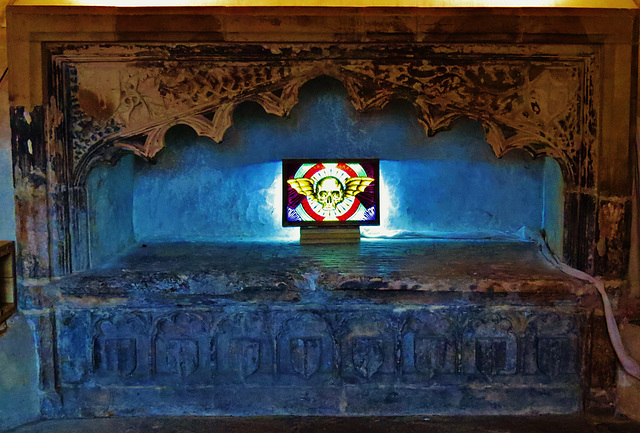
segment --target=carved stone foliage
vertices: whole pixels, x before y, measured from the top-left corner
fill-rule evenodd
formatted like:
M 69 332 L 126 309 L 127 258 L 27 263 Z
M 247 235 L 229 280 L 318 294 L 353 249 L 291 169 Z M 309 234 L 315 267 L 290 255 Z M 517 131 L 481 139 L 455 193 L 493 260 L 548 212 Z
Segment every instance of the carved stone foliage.
M 427 60 L 406 61 L 404 65 L 390 64 L 379 64 L 372 61 L 352 63 L 344 67 L 359 78 L 347 78 L 347 87 L 356 108 L 363 110 L 372 107 L 383 107 L 392 97 L 401 96 L 412 101 L 417 108 L 419 120 L 429 136 L 449 127 L 452 121 L 462 116 L 479 120 L 484 126 L 486 138 L 497 156 L 501 156 L 511 149 L 521 148 L 536 156 L 542 154 L 557 158 L 565 168 L 572 162 L 577 161 L 577 154 L 582 144 L 581 91 L 583 75 L 583 65 L 557 65 L 547 62 L 517 62 L 502 60 L 485 61 L 477 64 L 463 61 L 458 63 Z M 370 88 L 376 85 L 384 88 L 367 97 Z
M 455 119 L 466 117 L 478 120 L 484 127 L 487 140 L 498 157 L 515 148 L 523 149 L 534 155 L 548 155 L 558 160 L 568 181 L 592 182 L 592 147 L 597 129 L 596 95 L 590 84 L 597 73 L 594 63 L 595 53 L 568 56 L 545 53 L 531 48 L 502 47 L 489 57 L 480 46 L 396 46 L 362 47 L 315 45 L 275 45 L 247 47 L 240 54 L 233 46 L 183 46 L 178 60 L 174 51 L 142 46 L 112 47 L 86 54 L 81 47 L 66 47 L 61 56 L 52 59 L 66 65 L 70 103 L 66 104 L 77 177 L 86 172 L 95 161 L 112 158 L 115 149 L 127 149 L 145 158 L 152 158 L 163 148 L 165 131 L 177 124 L 188 124 L 199 134 L 220 142 L 233 121 L 233 109 L 242 102 L 255 101 L 269 113 L 285 117 L 296 104 L 299 89 L 306 82 L 321 75 L 333 76 L 343 83 L 355 108 L 360 111 L 383 108 L 392 98 L 404 98 L 415 106 L 418 119 L 429 136 L 449 127 Z

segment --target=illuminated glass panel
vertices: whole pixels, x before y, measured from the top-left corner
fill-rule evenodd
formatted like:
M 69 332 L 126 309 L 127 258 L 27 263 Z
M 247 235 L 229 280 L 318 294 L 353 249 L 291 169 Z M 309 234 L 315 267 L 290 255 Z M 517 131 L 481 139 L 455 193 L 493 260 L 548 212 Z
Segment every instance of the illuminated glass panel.
M 378 225 L 379 221 L 378 160 L 345 160 L 341 161 L 319 160 L 283 160 L 283 191 L 284 201 L 283 222 L 284 226 L 297 225 L 303 226 L 310 225 L 314 226 L 327 225 Z

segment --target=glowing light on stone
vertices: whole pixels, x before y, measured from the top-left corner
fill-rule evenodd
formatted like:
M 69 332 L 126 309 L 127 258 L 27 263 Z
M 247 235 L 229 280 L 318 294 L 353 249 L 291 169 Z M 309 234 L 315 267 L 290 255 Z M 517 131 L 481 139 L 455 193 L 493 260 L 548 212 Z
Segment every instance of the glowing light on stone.
M 383 169 L 381 169 L 379 176 L 380 180 L 379 191 L 379 199 L 380 205 L 379 209 L 380 217 L 380 225 L 378 226 L 361 227 L 361 232 L 364 237 L 374 238 L 394 237 L 403 231 L 392 227 L 392 216 L 398 215 L 398 200 L 392 200 L 392 197 L 396 197 L 396 193 L 390 185 L 385 182 L 384 178 Z M 384 161 L 381 161 L 381 164 L 384 168 Z

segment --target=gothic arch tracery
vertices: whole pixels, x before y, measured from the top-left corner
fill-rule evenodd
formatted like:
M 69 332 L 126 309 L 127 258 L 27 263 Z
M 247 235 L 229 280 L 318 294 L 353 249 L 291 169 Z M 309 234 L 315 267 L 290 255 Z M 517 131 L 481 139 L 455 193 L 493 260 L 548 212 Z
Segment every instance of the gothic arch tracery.
M 244 101 L 255 101 L 269 114 L 286 117 L 298 102 L 298 91 L 303 84 L 322 75 L 334 77 L 342 82 L 355 109 L 359 111 L 382 109 L 392 98 L 403 98 L 414 105 L 419 122 L 429 136 L 450 127 L 454 120 L 465 116 L 483 124 L 487 141 L 498 158 L 512 149 L 522 149 L 535 156 L 545 155 L 557 160 L 569 185 L 589 186 L 593 183 L 592 152 L 597 126 L 594 90 L 591 85 L 597 72 L 593 60 L 594 54 L 561 58 L 541 54 L 531 55 L 531 49 L 515 48 L 505 49 L 504 54 L 488 56 L 467 46 L 405 47 L 400 52 L 389 47 L 372 47 L 366 51 L 353 46 L 272 45 L 256 47 L 252 55 L 239 56 L 231 47 L 218 47 L 216 54 L 197 60 L 177 60 L 168 52 L 153 52 L 142 60 L 124 56 L 114 49 L 100 59 L 101 67 L 96 68 L 97 58 L 74 62 L 68 48 L 61 60 L 71 78 L 66 82 L 70 95 L 74 181 L 78 186 L 95 163 L 112 160 L 121 148 L 148 159 L 153 158 L 164 146 L 164 135 L 169 128 L 178 124 L 187 124 L 199 135 L 221 142 L 226 131 L 233 125 L 233 110 Z M 189 48 L 194 55 L 203 48 L 194 46 Z M 220 57 L 226 52 L 231 60 Z

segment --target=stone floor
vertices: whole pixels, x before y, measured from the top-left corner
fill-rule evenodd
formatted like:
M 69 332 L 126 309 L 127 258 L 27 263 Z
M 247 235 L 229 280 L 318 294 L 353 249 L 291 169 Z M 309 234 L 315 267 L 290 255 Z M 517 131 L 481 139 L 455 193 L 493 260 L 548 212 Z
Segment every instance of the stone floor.
M 13 429 L 11 433 L 134 433 L 142 432 L 163 433 L 242 433 L 248 432 L 269 433 L 328 433 L 334 432 L 347 433 L 513 433 L 640 433 L 640 423 L 618 418 L 586 418 L 576 415 L 572 416 L 507 417 L 253 417 L 210 417 L 100 418 L 96 419 L 41 421 Z

